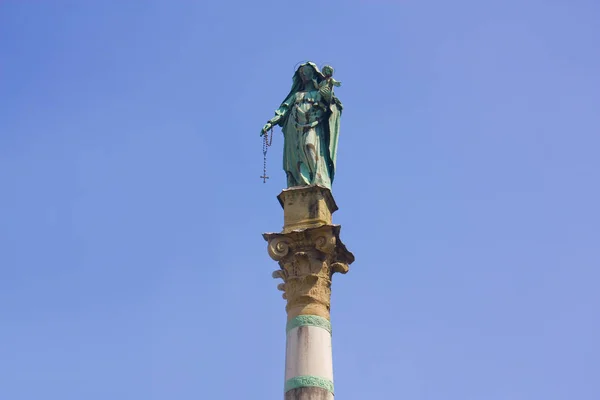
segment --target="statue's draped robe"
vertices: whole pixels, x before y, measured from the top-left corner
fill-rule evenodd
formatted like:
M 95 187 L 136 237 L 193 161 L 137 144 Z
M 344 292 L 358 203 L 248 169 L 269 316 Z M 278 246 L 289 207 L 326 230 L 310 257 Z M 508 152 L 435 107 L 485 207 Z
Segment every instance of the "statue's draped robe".
M 318 90 L 292 92 L 276 112 L 282 117 L 278 124 L 282 126 L 285 141 L 284 146 L 283 167 L 287 174 L 287 187 L 312 185 L 316 184 L 330 188 L 334 177 L 339 129 L 339 119 L 341 111 L 341 103 L 333 96 L 331 103 L 326 102 Z

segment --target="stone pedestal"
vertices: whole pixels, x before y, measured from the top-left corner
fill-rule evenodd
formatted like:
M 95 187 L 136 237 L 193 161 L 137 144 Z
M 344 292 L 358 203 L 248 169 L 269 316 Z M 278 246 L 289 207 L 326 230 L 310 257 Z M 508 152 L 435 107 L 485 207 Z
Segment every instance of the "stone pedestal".
M 329 189 L 317 185 L 285 189 L 278 197 L 284 211 L 284 225 L 282 233 L 267 233 L 263 235 L 268 244 L 269 255 L 279 263 L 280 268 L 273 273 L 273 277 L 284 280 L 278 286 L 287 302 L 287 326 L 285 384 L 285 400 L 333 400 L 333 376 L 331 344 L 330 304 L 332 276 L 335 272 L 346 273 L 355 257 L 346 249 L 340 238 L 340 225 L 332 225 L 332 213 L 336 211 L 337 207 Z
M 338 208 L 329 189 L 319 186 L 306 186 L 286 189 L 277 197 L 284 210 L 284 223 L 283 232 L 289 232 L 295 229 L 302 229 L 332 224 L 332 215 Z

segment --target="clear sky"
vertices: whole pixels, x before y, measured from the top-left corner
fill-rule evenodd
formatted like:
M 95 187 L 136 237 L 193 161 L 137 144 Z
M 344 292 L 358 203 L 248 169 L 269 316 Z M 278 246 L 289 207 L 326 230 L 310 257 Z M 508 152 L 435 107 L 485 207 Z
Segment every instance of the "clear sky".
M 343 87 L 335 90 L 344 105 L 334 194 L 340 208 L 333 219 L 342 226 L 342 238 L 357 259 L 349 274 L 334 277 L 332 313 L 336 397 L 340 399 L 481 400 L 598 400 L 600 396 L 600 211 L 600 4 L 595 0 L 508 0 L 500 1 L 384 0 L 299 2 L 2 0 L 0 8 L 0 400 L 115 400 L 282 399 L 286 305 L 270 275 L 277 266 L 268 256 L 261 232 L 281 230 L 282 212 L 275 197 L 286 184 L 281 167 L 282 138 L 277 128 L 268 162 L 270 181 L 263 185 L 260 129 L 289 91 L 295 64 L 305 60 L 332 64 Z

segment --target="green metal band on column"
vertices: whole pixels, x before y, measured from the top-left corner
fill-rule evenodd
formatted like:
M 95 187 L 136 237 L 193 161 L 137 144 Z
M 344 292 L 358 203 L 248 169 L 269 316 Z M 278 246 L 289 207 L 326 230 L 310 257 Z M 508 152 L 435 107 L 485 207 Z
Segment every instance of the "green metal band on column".
M 286 333 L 293 329 L 302 326 L 314 326 L 322 328 L 326 330 L 331 334 L 332 331 L 331 324 L 327 319 L 319 316 L 311 315 L 300 315 L 287 322 L 286 327 Z
M 315 376 L 297 376 L 286 381 L 284 391 L 287 392 L 293 389 L 305 387 L 318 387 L 326 390 L 334 394 L 334 387 L 333 382 L 327 379 Z

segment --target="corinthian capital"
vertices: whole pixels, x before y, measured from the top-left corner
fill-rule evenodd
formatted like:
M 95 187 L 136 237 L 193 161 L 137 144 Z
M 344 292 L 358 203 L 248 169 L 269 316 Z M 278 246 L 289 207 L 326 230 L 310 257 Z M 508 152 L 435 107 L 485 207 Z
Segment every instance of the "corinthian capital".
M 354 256 L 346 248 L 339 238 L 340 226 L 336 225 L 322 225 L 317 227 L 291 231 L 284 233 L 267 233 L 263 235 L 268 244 L 269 256 L 279 263 L 280 269 L 273 273 L 273 277 L 282 279 L 284 283 L 278 284 L 278 289 L 283 291 L 283 298 L 287 300 L 288 320 L 300 315 L 316 315 L 329 319 L 332 274 L 348 272 L 349 266 L 354 260 Z

